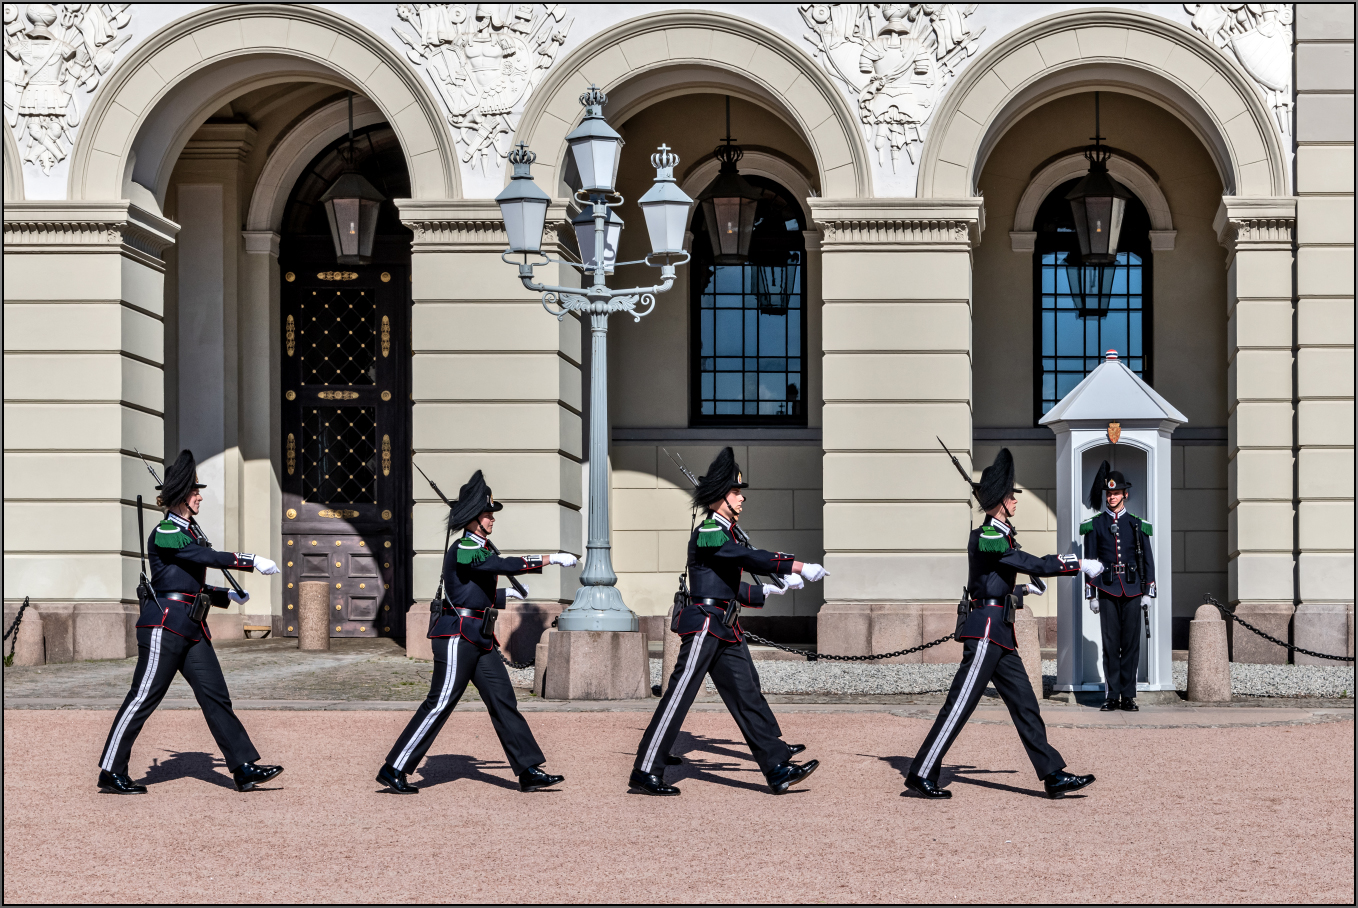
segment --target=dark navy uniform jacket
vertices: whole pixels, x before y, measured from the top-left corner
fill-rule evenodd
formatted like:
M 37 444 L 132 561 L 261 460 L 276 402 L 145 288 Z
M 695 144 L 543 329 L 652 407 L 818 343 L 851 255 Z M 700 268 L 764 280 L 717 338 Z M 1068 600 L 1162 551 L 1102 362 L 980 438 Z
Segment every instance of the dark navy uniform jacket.
M 1119 597 L 1138 597 L 1149 594 L 1149 585 L 1156 580 L 1151 539 L 1152 525 L 1131 514 L 1125 507 L 1116 517 L 1106 507 L 1080 526 L 1080 532 L 1084 539 L 1084 557 L 1101 561 L 1105 567 L 1105 573 L 1088 582 L 1102 594 Z M 1141 533 L 1145 576 L 1138 576 L 1134 541 L 1137 533 Z
M 505 609 L 505 590 L 496 590 L 499 576 L 540 573 L 544 564 L 541 556 L 514 557 L 501 555 L 488 540 L 467 531 L 446 553 L 443 574 L 444 607 L 441 612 L 432 612 L 428 638 L 460 636 L 487 652 L 499 641 L 486 637 L 482 632 L 483 613 L 487 608 Z M 456 608 L 473 610 L 473 617 L 467 617 L 457 614 Z
M 730 523 L 711 512 L 691 535 L 688 546 L 688 564 L 690 600 L 679 616 L 678 633 L 682 636 L 700 632 L 707 618 L 708 633 L 727 642 L 743 641 L 743 632 L 738 621 L 729 629 L 722 624 L 726 604 L 737 599 L 743 607 L 762 608 L 765 598 L 761 585 L 741 582 L 742 570 L 765 575 L 790 574 L 796 557 L 790 554 L 773 552 L 742 546 L 730 536 Z M 697 600 L 712 599 L 720 605 L 703 604 Z
M 205 585 L 206 570 L 211 567 L 253 571 L 255 555 L 247 553 L 219 552 L 213 549 L 196 525 L 171 512 L 150 535 L 147 546 L 151 585 L 158 599 L 142 602 L 137 627 L 161 627 L 193 641 L 210 636 L 205 622 L 194 622 L 188 617 L 193 604 L 166 597 L 172 593 L 178 593 L 191 600 L 201 592 L 208 594 L 214 607 L 228 606 L 228 588 Z
M 1016 649 L 1013 627 L 1005 622 L 1003 605 L 982 605 L 983 600 L 1000 600 L 1014 592 L 1017 575 L 1023 573 L 1033 577 L 1057 576 L 1078 573 L 1080 569 L 1078 556 L 1068 555 L 1037 557 L 1022 551 L 1016 540 L 1014 527 L 989 515 L 982 524 L 971 532 L 968 543 L 969 576 L 967 589 L 972 605 L 960 638 L 987 638 L 1007 649 Z

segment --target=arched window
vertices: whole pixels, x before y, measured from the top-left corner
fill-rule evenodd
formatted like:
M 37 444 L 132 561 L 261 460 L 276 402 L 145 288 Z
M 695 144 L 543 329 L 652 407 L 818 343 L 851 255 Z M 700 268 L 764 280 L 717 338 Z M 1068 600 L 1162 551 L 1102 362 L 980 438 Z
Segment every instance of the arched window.
M 696 425 L 806 425 L 806 345 L 804 216 L 788 190 L 767 179 L 746 174 L 745 179 L 764 192 L 757 209 L 748 263 L 741 265 L 717 265 L 701 208 L 694 215 L 690 274 L 691 316 L 690 423 Z
M 1048 412 L 1102 361 L 1107 350 L 1116 350 L 1120 359 L 1147 383 L 1153 384 L 1151 351 L 1152 265 L 1149 236 L 1150 222 L 1145 207 L 1134 195 L 1128 200 L 1120 236 L 1117 261 L 1102 300 L 1084 299 L 1072 292 L 1073 285 L 1078 291 L 1080 278 L 1067 266 L 1067 254 L 1080 252 L 1070 204 L 1065 197 L 1078 181 L 1073 179 L 1055 188 L 1042 203 L 1036 218 L 1037 235 L 1034 255 L 1035 421 Z M 1097 283 L 1086 278 L 1086 287 Z

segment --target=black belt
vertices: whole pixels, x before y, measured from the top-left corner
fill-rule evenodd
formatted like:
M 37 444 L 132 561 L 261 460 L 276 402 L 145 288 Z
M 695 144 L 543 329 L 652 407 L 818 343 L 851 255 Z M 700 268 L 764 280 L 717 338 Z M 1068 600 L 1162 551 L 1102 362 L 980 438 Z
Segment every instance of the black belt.
M 973 603 L 979 606 L 992 606 L 1003 607 L 1005 603 L 1004 599 L 986 598 L 973 600 Z
M 171 600 L 190 605 L 195 604 L 198 594 L 194 594 L 179 592 L 172 592 L 170 593 L 162 594 L 159 598 Z
M 708 598 L 693 598 L 689 601 L 696 604 L 714 606 L 716 607 L 725 608 L 731 600 L 719 600 Z
M 455 607 L 451 610 L 461 617 L 470 618 L 480 618 L 484 616 L 485 610 L 478 611 L 470 609 Z

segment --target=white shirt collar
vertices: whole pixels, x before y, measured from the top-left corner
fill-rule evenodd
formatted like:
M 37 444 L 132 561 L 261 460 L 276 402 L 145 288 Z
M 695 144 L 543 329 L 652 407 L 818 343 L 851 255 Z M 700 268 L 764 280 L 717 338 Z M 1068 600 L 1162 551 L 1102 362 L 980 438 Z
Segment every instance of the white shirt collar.
M 171 510 L 170 512 L 167 512 L 167 518 L 173 522 L 182 529 L 189 529 L 190 525 L 190 521 L 186 519 Z
M 1012 531 L 1012 527 L 1007 523 L 997 517 L 989 516 L 987 519 L 991 525 L 995 527 L 1008 536 Z
M 1126 512 L 1126 507 L 1124 506 L 1116 511 L 1114 511 L 1105 503 L 1103 510 L 1116 520 Z
M 471 531 L 466 531 L 465 538 L 469 538 L 476 542 L 477 545 L 484 548 L 486 544 L 486 539 L 483 537 Z
M 729 529 L 731 525 L 731 522 L 723 517 L 715 511 L 709 512 L 711 517 L 721 524 L 724 529 Z

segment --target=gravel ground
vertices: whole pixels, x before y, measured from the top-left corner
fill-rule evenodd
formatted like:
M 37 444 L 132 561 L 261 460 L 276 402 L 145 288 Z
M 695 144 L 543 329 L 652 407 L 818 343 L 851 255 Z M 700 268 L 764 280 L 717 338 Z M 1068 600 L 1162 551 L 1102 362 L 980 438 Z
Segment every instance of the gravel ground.
M 885 665 L 817 663 L 801 661 L 761 661 L 756 664 L 765 694 L 791 694 L 884 695 L 917 694 L 946 691 L 956 672 L 955 664 L 889 664 Z M 1235 695 L 1266 697 L 1305 697 L 1346 698 L 1354 695 L 1354 670 L 1352 666 L 1313 666 L 1232 664 L 1232 690 Z M 1043 660 L 1044 686 L 1050 692 L 1056 681 L 1056 660 Z M 1187 663 L 1173 663 L 1175 687 L 1181 691 L 1187 688 Z M 652 685 L 660 685 L 661 659 L 651 659 Z M 715 692 L 709 678 L 706 690 Z

